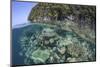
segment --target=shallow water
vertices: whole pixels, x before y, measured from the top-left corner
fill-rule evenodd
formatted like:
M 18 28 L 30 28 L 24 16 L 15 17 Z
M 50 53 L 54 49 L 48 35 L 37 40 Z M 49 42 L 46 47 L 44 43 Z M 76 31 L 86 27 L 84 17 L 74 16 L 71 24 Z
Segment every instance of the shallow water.
M 87 41 L 83 39 L 73 32 L 71 32 L 63 30 L 60 29 L 55 27 L 53 28 L 49 27 L 48 25 L 44 24 L 43 24 L 34 23 L 20 28 L 14 28 L 12 31 L 12 64 L 17 65 L 23 65 L 27 63 L 25 63 L 25 59 L 28 59 L 26 62 L 28 62 L 28 64 L 35 64 L 32 60 L 24 55 L 22 56 L 19 54 L 22 53 L 22 54 L 25 53 L 30 52 L 30 53 L 27 54 L 31 54 L 31 52 L 32 50 L 36 50 L 35 49 L 35 47 L 30 47 L 32 46 L 26 47 L 22 47 L 22 44 L 20 42 L 21 37 L 25 37 L 32 38 L 30 37 L 34 35 L 35 36 L 41 35 L 41 34 L 43 30 L 43 29 L 50 28 L 56 32 L 58 36 L 66 39 L 69 38 L 70 39 L 74 38 L 78 39 L 78 44 L 79 42 L 81 46 L 84 41 L 85 43 L 86 41 L 87 45 L 86 44 L 84 45 L 88 47 L 89 45 L 89 49 L 92 51 L 93 51 L 94 56 L 93 57 L 95 60 L 95 52 L 96 48 L 95 50 L 96 46 L 95 45 L 97 44 L 92 44 L 92 43 Z M 31 51 L 28 51 L 27 49 L 31 50 Z M 36 47 L 37 50 L 39 48 Z M 26 49 L 26 50 L 22 50 L 25 49 Z M 50 63 L 49 61 L 48 63 Z M 61 63 L 63 63 L 62 61 Z

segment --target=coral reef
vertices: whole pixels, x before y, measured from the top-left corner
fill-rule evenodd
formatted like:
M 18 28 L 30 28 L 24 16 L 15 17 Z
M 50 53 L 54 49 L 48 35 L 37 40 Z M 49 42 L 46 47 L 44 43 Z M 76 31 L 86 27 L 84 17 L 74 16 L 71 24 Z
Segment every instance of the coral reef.
M 21 50 L 20 54 L 25 57 L 24 63 L 27 64 L 39 64 L 56 63 L 63 63 L 72 62 L 89 61 L 95 61 L 95 49 L 96 51 L 95 46 L 97 44 L 93 43 L 84 37 L 84 38 L 78 35 L 81 33 L 78 34 L 73 31 L 75 31 L 74 29 L 72 30 L 72 28 L 67 28 L 65 31 L 63 28 L 59 28 L 56 24 L 56 26 L 51 24 L 52 25 L 48 24 L 39 24 L 33 23 L 32 26 L 28 27 L 30 28 L 26 30 L 23 32 L 23 36 L 20 39 L 20 41 L 21 45 L 20 45 L 22 50 Z M 39 29 L 38 27 L 34 29 L 34 26 L 39 26 Z M 67 29 L 71 29 L 72 31 L 71 31 Z M 78 30 L 77 27 L 76 29 Z

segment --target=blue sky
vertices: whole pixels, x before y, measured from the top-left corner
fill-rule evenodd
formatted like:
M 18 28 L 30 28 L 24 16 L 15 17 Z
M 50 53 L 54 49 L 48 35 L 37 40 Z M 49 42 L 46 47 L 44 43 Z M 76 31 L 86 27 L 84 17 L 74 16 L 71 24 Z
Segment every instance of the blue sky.
M 15 25 L 27 23 L 29 21 L 27 19 L 31 10 L 37 3 L 31 2 L 17 2 L 13 1 L 12 4 L 12 26 L 16 26 Z

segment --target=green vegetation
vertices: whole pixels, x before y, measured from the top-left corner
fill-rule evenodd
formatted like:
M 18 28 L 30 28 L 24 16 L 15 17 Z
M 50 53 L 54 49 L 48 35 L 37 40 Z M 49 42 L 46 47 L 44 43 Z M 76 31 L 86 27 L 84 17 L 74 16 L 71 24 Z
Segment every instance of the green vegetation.
M 39 3 L 34 7 L 33 7 L 29 16 L 28 19 L 29 20 L 33 22 L 46 22 L 50 21 L 48 22 L 53 21 L 59 21 L 70 20 L 76 23 L 77 23 L 80 28 L 84 28 L 85 25 L 86 27 L 86 25 L 90 27 L 90 28 L 95 30 L 96 18 L 96 7 L 94 6 L 81 5 L 77 5 L 63 4 L 48 3 Z

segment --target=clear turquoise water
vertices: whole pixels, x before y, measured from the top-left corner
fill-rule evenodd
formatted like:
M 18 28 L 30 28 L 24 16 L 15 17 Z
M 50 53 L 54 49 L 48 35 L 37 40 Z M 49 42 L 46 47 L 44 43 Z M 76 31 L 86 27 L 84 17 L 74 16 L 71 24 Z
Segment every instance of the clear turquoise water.
M 40 32 L 41 34 L 41 32 L 44 28 L 48 28 L 48 26 L 39 24 L 32 24 L 19 28 L 14 28 L 12 31 L 12 64 L 17 65 L 24 65 L 25 64 L 24 61 L 26 57 L 24 56 L 20 56 L 19 54 L 22 50 L 20 41 L 20 37 L 21 37 L 26 33 L 28 32 L 28 34 L 26 35 L 30 37 L 33 33 L 36 34 L 36 32 Z M 80 42 L 84 42 L 85 40 L 80 37 L 76 34 L 72 32 L 64 31 L 66 30 L 61 30 L 58 28 L 53 28 L 59 31 L 56 31 L 58 34 L 59 35 L 62 37 L 65 37 L 67 35 L 71 35 L 69 36 L 76 37 Z M 96 49 L 96 48 L 95 44 L 89 43 L 91 42 L 85 41 L 90 45 L 90 49 L 93 51 L 94 51 L 94 55 L 95 55 L 95 51 L 93 50 L 91 49 Z M 35 63 L 31 63 L 29 64 L 33 64 Z

